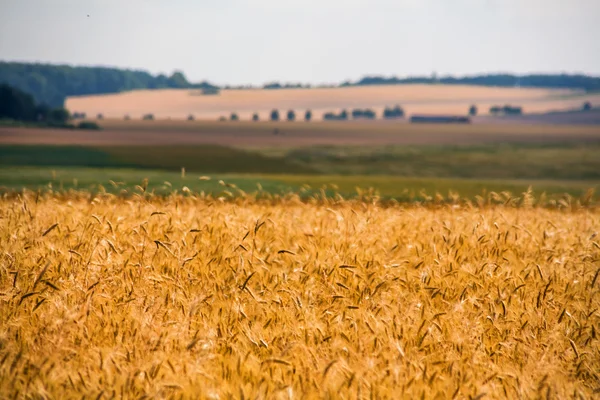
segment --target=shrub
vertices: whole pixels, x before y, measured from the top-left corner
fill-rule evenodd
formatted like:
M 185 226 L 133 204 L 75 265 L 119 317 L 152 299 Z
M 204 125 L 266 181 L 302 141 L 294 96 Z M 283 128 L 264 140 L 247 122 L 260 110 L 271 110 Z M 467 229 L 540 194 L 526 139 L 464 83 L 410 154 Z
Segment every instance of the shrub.
M 404 118 L 405 114 L 403 109 L 398 105 L 394 106 L 396 107 L 390 108 L 386 107 L 384 110 L 383 117 L 387 119 Z
M 131 119 L 129 115 L 125 115 L 124 117 L 125 118 L 123 119 L 127 121 Z
M 88 130 L 99 130 L 101 129 L 99 125 L 97 123 L 89 121 L 82 121 L 77 125 L 77 129 Z
M 143 120 L 150 120 L 150 121 L 154 120 L 154 115 L 150 113 L 148 114 L 147 114 L 143 116 Z
M 503 108 L 503 110 L 504 114 L 509 115 L 521 115 L 522 113 L 522 107 L 517 107 L 509 105 L 505 105 Z
M 376 113 L 371 109 L 354 109 L 352 112 L 352 117 L 355 119 L 375 119 L 376 117 Z
M 279 121 L 280 117 L 279 112 L 277 109 L 273 109 L 270 115 L 271 122 L 272 121 Z
M 591 102 L 587 101 L 583 104 L 583 111 L 590 111 L 592 108 Z
M 312 118 L 312 112 L 311 110 L 307 110 L 305 113 L 305 114 L 304 118 L 306 122 L 310 122 Z
M 295 113 L 293 110 L 289 110 L 287 113 L 287 120 L 291 122 L 293 122 L 295 119 L 296 118 Z
M 194 115 L 190 114 L 187 118 L 188 121 L 194 121 L 195 119 Z
M 230 120 L 233 121 L 238 121 L 239 119 L 239 118 L 238 114 L 234 112 L 230 116 Z
M 472 116 L 476 116 L 478 112 L 478 109 L 476 105 L 472 105 L 469 109 L 469 115 Z
M 259 121 L 259 115 L 258 113 L 254 113 L 252 117 L 252 120 L 255 122 Z
M 52 110 L 51 110 L 48 116 L 48 121 L 60 124 L 65 124 L 70 118 L 70 116 L 69 111 L 63 108 L 57 108 Z
M 332 112 L 328 112 L 324 114 L 323 119 L 326 120 L 347 120 L 348 118 L 348 114 L 347 110 L 342 110 L 339 115 Z
M 493 115 L 497 115 L 501 113 L 502 111 L 502 107 L 498 106 L 491 106 L 489 112 Z
M 103 120 L 104 117 L 102 113 L 98 113 L 97 116 L 97 118 L 95 119 L 102 120 Z
M 219 88 L 213 87 L 209 88 L 204 88 L 201 90 L 201 94 L 204 95 L 218 95 L 220 92 Z
M 433 115 L 412 115 L 410 119 L 410 123 L 423 123 L 460 124 L 467 124 L 471 123 L 470 117 L 464 116 L 455 116 Z
M 518 106 L 514 106 L 508 105 L 500 106 L 496 105 L 491 107 L 490 108 L 490 114 L 495 115 L 503 114 L 506 115 L 521 115 L 523 112 L 522 107 Z

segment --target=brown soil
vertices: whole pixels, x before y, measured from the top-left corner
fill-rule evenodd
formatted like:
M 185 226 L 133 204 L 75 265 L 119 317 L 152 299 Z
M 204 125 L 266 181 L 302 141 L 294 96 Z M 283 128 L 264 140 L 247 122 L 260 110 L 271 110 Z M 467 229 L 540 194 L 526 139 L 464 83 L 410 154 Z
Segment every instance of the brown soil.
M 101 122 L 103 131 L 86 131 L 50 129 L 0 128 L 0 144 L 99 145 L 186 145 L 213 144 L 242 147 L 286 147 L 320 145 L 441 145 L 480 144 L 506 142 L 520 143 L 600 141 L 600 126 L 556 126 L 517 124 L 428 125 L 416 125 L 399 122 L 378 121 L 370 122 L 266 123 L 239 122 L 135 121 L 116 121 L 106 120 Z M 276 128 L 279 134 L 273 134 Z

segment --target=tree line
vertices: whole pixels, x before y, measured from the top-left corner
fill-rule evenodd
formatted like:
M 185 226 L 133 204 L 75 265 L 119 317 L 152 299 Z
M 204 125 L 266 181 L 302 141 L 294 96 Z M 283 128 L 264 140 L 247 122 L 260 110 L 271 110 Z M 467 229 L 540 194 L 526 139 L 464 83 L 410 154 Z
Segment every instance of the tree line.
M 340 86 L 357 86 L 380 85 L 405 84 L 454 84 L 488 86 L 507 87 L 525 87 L 548 88 L 577 89 L 583 90 L 591 92 L 600 90 L 600 77 L 596 77 L 579 74 L 541 74 L 521 75 L 523 76 L 508 74 L 487 74 L 459 78 L 450 76 L 446 77 L 411 77 L 407 78 L 372 76 L 365 77 L 356 82 L 345 82 Z
M 322 119 L 326 121 L 339 120 L 347 120 L 351 117 L 354 119 L 377 119 L 377 113 L 373 110 L 368 108 L 366 109 L 355 109 L 350 113 L 345 108 L 338 113 L 334 112 L 325 112 Z M 288 110 L 284 117 L 281 116 L 279 109 L 273 109 L 269 115 L 269 120 L 273 122 L 277 122 L 284 119 L 291 122 L 295 121 L 297 118 L 295 110 Z M 384 119 L 391 119 L 404 118 L 405 114 L 404 110 L 398 105 L 391 107 L 386 107 L 384 110 L 382 115 Z M 239 115 L 234 112 L 230 114 L 229 118 L 222 116 L 218 119 L 221 121 L 239 121 Z M 313 118 L 313 114 L 310 109 L 305 111 L 303 118 L 306 122 L 310 122 Z M 251 118 L 252 120 L 256 122 L 260 120 L 259 113 L 254 113 Z M 190 121 L 194 120 L 193 114 L 187 117 Z
M 53 107 L 62 107 L 67 96 L 74 96 L 116 93 L 138 89 L 160 89 L 164 88 L 201 89 L 203 94 L 216 94 L 220 88 L 207 82 L 193 83 L 189 82 L 183 73 L 177 71 L 169 76 L 163 74 L 153 75 L 145 71 L 100 67 L 76 67 L 72 66 L 34 63 L 0 62 L 0 83 L 5 83 L 31 94 L 37 102 L 47 104 Z M 517 86 L 524 87 L 579 89 L 590 92 L 600 90 L 600 77 L 596 77 L 579 74 L 534 74 L 521 76 L 508 74 L 488 74 L 464 77 L 411 77 L 407 78 L 372 76 L 367 76 L 355 82 L 347 82 L 337 85 L 323 85 L 315 87 L 334 87 L 420 83 L 427 84 L 457 84 L 511 87 Z M 261 87 L 270 90 L 297 88 L 310 88 L 312 85 L 290 84 L 271 82 Z M 237 89 L 254 89 L 250 84 Z
M 116 93 L 138 89 L 185 88 L 196 89 L 216 89 L 217 87 L 206 82 L 195 84 L 189 82 L 182 72 L 174 72 L 171 76 L 161 75 L 154 76 L 147 72 L 143 71 L 98 67 L 74 67 L 66 65 L 36 64 L 30 63 L 0 62 L 0 83 L 4 83 L 31 94 L 37 102 L 46 104 L 52 107 L 62 107 L 67 96 L 72 96 Z
M 87 121 L 82 121 L 76 126 L 69 123 L 69 121 L 72 117 L 67 109 L 60 107 L 51 107 L 46 104 L 36 102 L 33 96 L 21 90 L 6 84 L 0 84 L 0 120 L 5 124 L 24 123 L 39 126 L 44 126 L 66 128 L 93 129 L 100 129 L 96 123 Z M 78 115 L 76 117 L 86 117 Z

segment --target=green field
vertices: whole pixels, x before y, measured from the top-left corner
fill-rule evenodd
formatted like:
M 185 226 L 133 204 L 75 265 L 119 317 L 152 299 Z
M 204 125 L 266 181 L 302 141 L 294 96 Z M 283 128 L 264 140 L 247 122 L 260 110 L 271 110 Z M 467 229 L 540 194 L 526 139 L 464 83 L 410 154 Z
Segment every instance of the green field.
M 255 152 L 214 145 L 192 146 L 106 146 L 91 147 L 75 146 L 30 145 L 5 145 L 0 147 L 0 166 L 30 166 L 128 168 L 151 169 L 170 171 L 178 171 L 182 168 L 192 171 L 207 173 L 230 173 L 234 172 L 257 173 L 313 173 L 312 169 L 294 163 L 284 157 L 271 157 Z
M 309 168 L 323 174 L 356 175 L 387 175 L 411 177 L 490 179 L 529 180 L 600 180 L 600 143 L 590 143 L 512 144 L 501 144 L 450 146 L 317 146 L 306 148 L 278 149 L 260 149 L 261 154 L 279 157 L 302 167 Z
M 558 197 L 563 194 L 579 197 L 588 190 L 600 188 L 600 142 L 573 142 L 489 144 L 443 146 L 437 145 L 375 146 L 307 146 L 239 148 L 214 145 L 124 146 L 0 145 L 0 187 L 5 191 L 33 189 L 108 191 L 114 193 L 131 192 L 147 178 L 147 191 L 163 194 L 184 190 L 215 195 L 235 195 L 240 190 L 250 193 L 260 190 L 270 193 L 300 192 L 304 195 L 313 193 L 340 194 L 347 197 L 366 190 L 386 198 L 408 201 L 435 196 L 449 198 L 451 193 L 466 198 L 473 198 L 491 192 L 509 192 L 518 197 L 531 186 L 535 193 Z M 200 180 L 199 176 L 210 176 L 211 180 Z M 234 187 L 223 185 L 219 181 L 235 185 Z
M 147 178 L 146 191 L 158 194 L 167 194 L 177 191 L 181 193 L 188 189 L 192 192 L 210 194 L 214 196 L 228 196 L 240 194 L 239 189 L 247 193 L 267 192 L 273 194 L 302 193 L 308 195 L 324 191 L 328 196 L 337 193 L 345 197 L 354 197 L 360 192 L 369 191 L 384 198 L 393 198 L 399 201 L 414 201 L 438 194 L 447 199 L 453 195 L 472 199 L 476 196 L 484 196 L 488 193 L 508 191 L 515 196 L 519 196 L 531 186 L 535 194 L 539 195 L 545 193 L 551 198 L 557 198 L 566 193 L 574 197 L 580 197 L 590 189 L 600 190 L 600 183 L 588 181 L 526 181 L 504 180 L 480 180 L 453 178 L 412 178 L 391 176 L 365 175 L 348 176 L 332 175 L 248 174 L 232 174 L 200 175 L 196 173 L 132 169 L 92 168 L 77 168 L 69 167 L 53 168 L 31 167 L 1 167 L 0 172 L 0 190 L 44 190 L 63 191 L 74 189 L 92 192 L 105 191 L 113 194 L 138 192 Z
M 321 175 L 378 175 L 410 177 L 522 180 L 585 180 L 600 181 L 600 142 L 586 143 L 519 144 L 444 146 L 319 146 L 280 148 L 261 148 L 246 150 L 215 145 L 175 146 L 88 146 L 8 145 L 0 146 L 0 166 L 27 166 L 127 168 L 155 169 L 176 172 L 183 168 L 189 171 L 204 173 L 239 173 Z

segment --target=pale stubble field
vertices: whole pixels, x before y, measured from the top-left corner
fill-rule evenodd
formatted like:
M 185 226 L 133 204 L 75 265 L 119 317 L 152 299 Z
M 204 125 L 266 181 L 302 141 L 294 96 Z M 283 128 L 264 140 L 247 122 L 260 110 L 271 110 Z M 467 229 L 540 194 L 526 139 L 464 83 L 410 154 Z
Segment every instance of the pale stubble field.
M 404 85 L 365 86 L 333 88 L 290 89 L 265 90 L 261 89 L 239 90 L 223 90 L 217 95 L 200 95 L 198 90 L 179 89 L 134 91 L 116 94 L 76 97 L 67 98 L 66 107 L 73 112 L 85 112 L 91 118 L 102 112 L 104 117 L 122 119 L 126 114 L 136 120 L 149 113 L 158 118 L 186 119 L 190 114 L 200 120 L 216 120 L 223 116 L 228 118 L 233 111 L 243 120 L 250 120 L 253 113 L 258 113 L 261 120 L 268 120 L 272 109 L 278 109 L 283 120 L 288 110 L 295 110 L 297 119 L 302 120 L 307 109 L 312 109 L 314 120 L 321 120 L 324 113 L 357 108 L 373 108 L 380 118 L 384 108 L 400 104 L 408 114 L 419 113 L 466 115 L 471 105 L 477 105 L 481 114 L 487 114 L 491 105 L 505 105 L 522 106 L 527 113 L 537 113 L 558 110 L 580 109 L 584 101 L 589 101 L 593 104 L 600 104 L 600 95 L 565 89 L 508 88 L 461 85 L 437 85 L 408 84 Z

